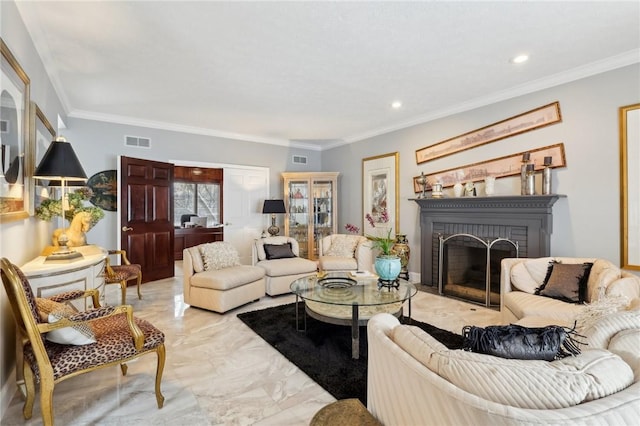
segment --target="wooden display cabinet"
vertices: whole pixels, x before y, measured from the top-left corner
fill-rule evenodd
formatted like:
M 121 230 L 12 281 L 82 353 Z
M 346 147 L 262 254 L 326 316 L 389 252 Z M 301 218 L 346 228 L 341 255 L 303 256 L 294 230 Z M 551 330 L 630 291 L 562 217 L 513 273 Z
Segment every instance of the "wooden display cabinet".
M 300 257 L 316 260 L 318 256 L 318 242 L 324 236 L 336 233 L 337 221 L 337 184 L 338 172 L 286 172 L 282 174 L 284 181 L 284 198 L 287 215 L 285 222 L 285 235 L 297 240 L 300 247 Z

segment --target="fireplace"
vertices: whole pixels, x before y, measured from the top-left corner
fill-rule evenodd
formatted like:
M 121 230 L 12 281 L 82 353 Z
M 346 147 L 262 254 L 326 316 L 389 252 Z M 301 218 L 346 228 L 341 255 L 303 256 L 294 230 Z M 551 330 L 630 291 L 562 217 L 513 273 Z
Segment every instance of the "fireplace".
M 501 260 L 505 258 L 519 257 L 519 242 L 503 238 L 483 239 L 475 235 L 462 233 L 446 236 L 438 234 L 439 245 L 437 270 L 438 276 L 438 291 L 442 295 L 460 298 L 487 306 L 500 306 L 500 280 Z
M 499 304 L 499 279 L 501 259 L 507 257 L 542 257 L 550 255 L 550 238 L 552 230 L 552 206 L 562 195 L 544 195 L 522 196 L 508 196 L 445 198 L 438 199 L 428 198 L 414 200 L 420 207 L 421 245 L 421 284 L 437 287 L 444 296 L 460 297 L 474 302 L 486 304 Z M 466 290 L 460 290 L 455 281 L 468 283 Z M 472 284 L 482 276 L 490 278 L 482 284 Z M 440 255 L 440 238 L 446 239 Z M 464 260 L 465 266 L 456 265 L 457 260 Z M 489 274 L 487 275 L 487 264 L 489 264 Z M 440 290 L 440 277 L 443 283 Z M 481 286 L 479 290 L 472 287 Z

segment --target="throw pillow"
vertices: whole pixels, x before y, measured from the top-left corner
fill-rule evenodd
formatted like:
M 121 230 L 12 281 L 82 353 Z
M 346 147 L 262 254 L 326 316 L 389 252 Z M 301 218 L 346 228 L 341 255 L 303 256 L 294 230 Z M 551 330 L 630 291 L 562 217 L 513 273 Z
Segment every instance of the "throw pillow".
M 204 270 L 217 270 L 228 267 L 240 265 L 240 262 L 238 253 L 234 247 L 228 243 L 224 242 L 212 242 L 214 243 L 209 243 L 199 246 L 204 263 Z
M 511 283 L 515 288 L 519 290 L 530 294 L 534 294 L 536 289 L 540 286 L 542 281 L 537 283 L 528 270 L 525 265 L 526 262 L 522 262 L 513 266 L 511 270 Z
M 86 323 L 80 324 L 51 331 L 46 334 L 46 339 L 55 343 L 73 345 L 83 345 L 97 343 L 93 329 Z M 46 322 L 54 323 L 63 318 L 67 318 L 77 313 L 70 306 L 43 298 L 36 298 L 36 303 L 40 317 Z
M 563 358 L 567 356 L 581 354 L 577 344 L 582 342 L 574 341 L 575 331 L 556 325 L 542 327 L 530 328 L 514 324 L 510 325 L 481 327 L 471 326 L 465 326 L 462 333 L 464 338 L 463 349 L 474 352 L 486 354 L 508 359 L 535 360 L 543 360 L 550 361 Z
M 266 255 L 267 260 L 279 259 L 288 258 L 292 258 L 296 257 L 292 250 L 290 242 L 286 244 L 275 245 L 273 244 L 264 244 L 264 248 Z
M 561 300 L 571 303 L 582 303 L 586 300 L 587 284 L 591 267 L 594 263 L 572 264 L 564 264 L 555 262 L 551 262 L 549 268 L 549 272 L 544 282 L 540 288 L 536 290 L 536 294 Z
M 349 235 L 345 235 L 339 234 L 332 237 L 331 245 L 325 254 L 325 255 L 329 256 L 350 257 L 354 257 L 355 251 L 356 248 L 360 239 L 359 236 Z

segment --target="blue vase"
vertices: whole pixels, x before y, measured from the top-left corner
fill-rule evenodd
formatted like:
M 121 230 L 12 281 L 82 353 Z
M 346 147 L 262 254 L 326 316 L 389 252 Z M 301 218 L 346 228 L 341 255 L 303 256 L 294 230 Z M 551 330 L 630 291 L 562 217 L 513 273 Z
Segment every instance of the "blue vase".
M 401 266 L 400 257 L 393 255 L 380 255 L 375 260 L 375 269 L 378 276 L 383 280 L 393 281 L 397 278 L 401 270 Z

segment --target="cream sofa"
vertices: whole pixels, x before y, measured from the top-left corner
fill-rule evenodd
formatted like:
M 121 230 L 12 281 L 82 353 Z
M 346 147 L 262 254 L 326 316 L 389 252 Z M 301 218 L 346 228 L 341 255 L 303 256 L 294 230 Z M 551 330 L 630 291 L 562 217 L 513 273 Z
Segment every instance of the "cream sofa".
M 319 270 L 332 272 L 339 271 L 373 271 L 373 255 L 370 241 L 364 236 L 344 234 L 332 234 L 322 238 L 319 243 Z
M 259 267 L 247 265 L 240 265 L 235 251 L 227 242 L 214 242 L 183 249 L 183 284 L 184 302 L 192 306 L 206 309 L 221 313 L 259 299 L 265 295 L 265 270 Z M 206 269 L 203 254 L 203 248 L 208 246 L 217 249 L 225 254 L 217 256 L 217 261 L 226 266 Z
M 533 294 L 536 288 L 542 284 L 545 278 L 550 260 L 555 260 L 561 263 L 570 263 L 574 264 L 588 262 L 593 263 L 587 284 L 586 303 L 592 303 L 606 296 L 626 296 L 628 303 L 640 297 L 640 277 L 622 270 L 607 260 L 591 258 L 551 257 L 544 258 L 511 258 L 503 259 L 501 265 L 501 311 L 504 324 L 515 323 L 526 326 L 539 326 L 553 324 L 571 326 L 585 308 L 585 304 L 574 304 L 551 298 Z
M 368 366 L 367 409 L 385 426 L 434 425 L 636 425 L 640 416 L 640 356 L 637 349 L 640 338 L 640 311 L 618 313 L 585 331 L 594 347 L 596 342 L 606 345 L 608 349 L 589 349 L 577 356 L 551 362 L 510 360 L 459 350 L 449 350 L 419 328 L 400 324 L 398 319 L 388 314 L 377 314 L 368 322 Z
M 317 273 L 317 267 L 316 263 L 310 260 L 299 257 L 299 246 L 297 242 L 294 238 L 282 236 L 276 236 L 274 237 L 268 237 L 255 240 L 252 246 L 252 251 L 253 265 L 263 268 L 265 272 L 265 282 L 266 294 L 274 296 L 291 292 L 290 286 L 293 281 L 299 278 Z M 270 246 L 281 246 L 290 245 L 290 251 L 289 255 L 293 254 L 296 257 L 283 257 L 270 259 L 265 249 L 265 245 Z

